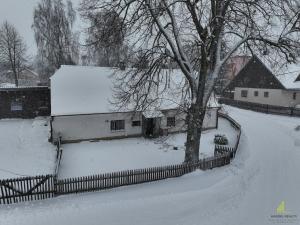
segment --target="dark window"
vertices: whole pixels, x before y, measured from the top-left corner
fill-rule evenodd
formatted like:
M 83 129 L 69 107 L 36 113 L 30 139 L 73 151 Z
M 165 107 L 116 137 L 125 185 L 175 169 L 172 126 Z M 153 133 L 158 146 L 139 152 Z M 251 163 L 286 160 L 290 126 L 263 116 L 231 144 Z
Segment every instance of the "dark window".
M 170 127 L 174 127 L 175 125 L 175 117 L 167 117 L 167 126 Z
M 112 121 L 111 122 L 111 131 L 124 130 L 125 128 L 125 121 L 123 120 L 114 120 Z
M 246 90 L 242 90 L 241 93 L 241 97 L 245 97 L 246 98 L 248 94 L 248 91 Z
M 269 97 L 269 92 L 264 92 L 264 97 L 267 97 L 265 98 Z
M 136 127 L 141 126 L 141 121 L 132 121 L 132 127 Z
M 21 101 L 17 99 L 17 100 L 12 101 L 11 104 L 11 111 L 22 111 L 23 109 L 23 105 Z
M 254 95 L 256 98 L 259 94 L 259 92 L 258 91 L 254 91 Z
M 293 94 L 293 100 L 296 100 L 297 94 L 295 91 Z

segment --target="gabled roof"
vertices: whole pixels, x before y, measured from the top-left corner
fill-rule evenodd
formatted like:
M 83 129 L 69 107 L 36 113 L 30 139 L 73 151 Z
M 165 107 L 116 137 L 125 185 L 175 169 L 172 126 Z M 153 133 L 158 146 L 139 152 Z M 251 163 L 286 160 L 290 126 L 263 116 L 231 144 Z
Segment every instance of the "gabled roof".
M 103 67 L 79 66 L 62 66 L 51 78 L 51 116 L 67 115 L 90 114 L 117 112 L 124 112 L 133 111 L 134 107 L 129 104 L 126 108 L 118 109 L 112 104 L 114 93 L 113 89 L 115 81 L 115 77 L 121 72 L 113 68 Z M 179 70 L 173 70 L 170 79 L 170 88 L 164 92 L 166 95 L 160 95 L 157 101 L 153 105 L 153 109 L 170 109 L 178 107 L 178 101 L 181 99 L 175 94 L 179 93 L 177 86 L 183 84 L 185 78 Z
M 287 65 L 279 71 L 273 73 L 257 56 L 253 56 L 252 58 L 246 65 L 230 83 L 227 87 L 227 89 L 232 89 L 235 87 L 256 88 L 277 89 L 300 90 L 300 64 L 291 64 Z
M 227 88 L 232 89 L 235 87 L 260 88 L 273 89 L 285 89 L 284 85 L 278 80 L 268 68 L 257 56 L 253 56 L 251 59 L 230 83 Z
M 285 87 L 286 89 L 297 90 L 299 89 L 300 91 L 300 64 L 296 64 L 298 63 L 294 64 L 289 64 L 283 67 L 277 74 L 278 79 L 280 80 Z
M 50 78 L 51 82 L 51 115 L 54 116 L 68 115 L 91 114 L 117 112 L 124 112 L 133 111 L 134 107 L 130 104 L 125 107 L 127 108 L 117 109 L 115 105 L 111 104 L 114 95 L 113 86 L 115 82 L 115 77 L 125 71 L 118 71 L 114 68 L 102 67 L 80 66 L 63 66 Z M 165 70 L 161 71 L 161 77 L 162 77 L 169 73 L 168 86 L 167 90 L 164 84 L 161 85 L 164 90 L 158 94 L 160 96 L 150 96 L 157 100 L 146 110 L 163 110 L 176 108 L 182 103 L 181 100 L 182 88 L 186 81 L 184 76 L 180 70 L 173 70 Z M 218 107 L 218 105 L 213 102 L 213 97 L 211 97 L 207 107 Z

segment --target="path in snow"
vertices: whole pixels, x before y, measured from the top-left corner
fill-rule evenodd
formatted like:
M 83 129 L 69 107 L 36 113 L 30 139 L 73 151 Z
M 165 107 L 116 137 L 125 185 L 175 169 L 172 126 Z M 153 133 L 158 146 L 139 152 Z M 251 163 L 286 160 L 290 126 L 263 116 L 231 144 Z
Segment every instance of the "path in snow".
M 270 216 L 275 213 L 275 209 L 281 201 L 285 201 L 287 210 L 291 214 L 296 214 L 298 219 L 289 224 L 299 224 L 300 210 L 300 148 L 296 145 L 296 141 L 299 137 L 300 133 L 293 128 L 300 124 L 299 118 L 293 118 L 263 114 L 230 107 L 226 107 L 233 118 L 240 122 L 243 130 L 239 151 L 231 165 L 225 167 L 207 171 L 198 171 L 182 177 L 152 183 L 114 189 L 101 192 L 66 196 L 39 202 L 27 203 L 17 205 L 0 207 L 0 225 L 39 225 L 66 224 L 81 225 L 85 224 L 130 225 L 140 224 L 189 225 L 221 225 L 228 224 L 233 225 L 274 224 L 279 221 L 271 221 Z

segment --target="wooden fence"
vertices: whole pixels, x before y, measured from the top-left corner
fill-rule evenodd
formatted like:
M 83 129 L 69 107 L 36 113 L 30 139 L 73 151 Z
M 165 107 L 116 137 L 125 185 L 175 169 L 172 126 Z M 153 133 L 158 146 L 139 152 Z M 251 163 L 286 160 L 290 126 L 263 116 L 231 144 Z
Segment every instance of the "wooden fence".
M 96 191 L 130 185 L 138 184 L 171 178 L 179 177 L 183 175 L 199 169 L 205 170 L 223 166 L 230 164 L 230 154 L 226 153 L 216 157 L 212 157 L 207 159 L 201 160 L 199 162 L 191 164 L 182 164 L 159 167 L 132 170 L 117 172 L 102 174 L 98 175 L 88 176 L 73 178 L 63 179 L 57 180 L 57 195 L 76 193 Z
M 240 101 L 235 100 L 227 98 L 220 98 L 219 101 L 219 103 L 234 106 L 239 108 L 251 110 L 259 112 L 274 114 L 283 115 L 293 116 L 300 117 L 300 109 L 295 108 L 291 107 L 286 107 L 270 105 L 255 103 Z
M 47 176 L 27 177 L 14 179 L 0 180 L 0 190 L 1 188 L 0 197 L 0 204 L 8 204 L 34 200 L 39 200 L 53 197 L 55 193 L 55 179 L 53 175 L 45 175 Z
M 119 187 L 127 185 L 131 185 L 178 177 L 196 170 L 197 169 L 206 170 L 230 164 L 231 159 L 234 158 L 237 151 L 241 133 L 241 126 L 234 120 L 226 114 L 219 113 L 219 116 L 226 119 L 238 130 L 237 141 L 233 148 L 215 145 L 215 156 L 199 160 L 198 162 L 190 164 L 182 164 L 142 169 L 130 170 L 103 174 L 65 179 L 57 179 L 58 170 L 62 154 L 63 153 L 59 142 L 57 146 L 57 163 L 55 171 L 55 175 L 51 175 L 34 177 L 3 180 L 0 181 L 1 187 L 0 204 L 9 204 L 24 201 L 37 200 L 54 197 L 58 195 L 87 192 L 98 191 L 106 189 Z

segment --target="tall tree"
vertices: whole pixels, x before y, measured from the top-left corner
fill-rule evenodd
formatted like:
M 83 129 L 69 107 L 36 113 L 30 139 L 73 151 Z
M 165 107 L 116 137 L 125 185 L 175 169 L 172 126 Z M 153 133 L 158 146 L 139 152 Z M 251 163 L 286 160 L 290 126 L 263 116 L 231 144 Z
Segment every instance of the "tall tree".
M 19 85 L 18 81 L 20 73 L 24 70 L 27 61 L 26 58 L 26 46 L 22 38 L 14 26 L 10 24 L 6 21 L 7 22 L 4 22 L 0 29 L 0 63 L 11 70 L 13 74 L 15 82 L 15 85 L 18 86 Z
M 125 58 L 123 57 L 125 48 L 123 47 L 125 29 L 122 23 L 122 20 L 116 12 L 112 11 L 102 10 L 103 11 L 92 13 L 84 14 L 84 17 L 90 22 L 90 26 L 87 33 L 87 47 L 90 54 L 93 59 L 94 63 L 99 66 L 104 66 L 111 67 L 116 66 Z
M 38 4 L 34 11 L 34 16 L 33 29 L 35 33 L 35 38 L 38 49 L 38 61 L 42 64 L 47 66 L 43 70 L 50 75 L 63 64 L 76 64 L 78 59 L 78 51 L 77 40 L 76 36 L 72 31 L 72 27 L 75 21 L 76 16 L 76 12 L 73 8 L 71 1 L 67 1 L 66 5 L 62 0 L 42 0 Z
M 238 51 L 246 49 L 250 52 L 271 57 L 276 56 L 287 61 L 295 60 L 299 45 L 299 29 L 297 29 L 299 14 L 298 0 L 177 0 L 83 0 L 82 7 L 87 14 L 92 11 L 105 10 L 117 12 L 123 20 L 124 26 L 131 29 L 128 33 L 133 35 L 126 37 L 141 45 L 135 44 L 137 51 L 142 52 L 144 56 L 142 60 L 147 60 L 149 66 L 134 69 L 124 74 L 118 85 L 119 92 L 117 96 L 122 104 L 138 99 L 135 106 L 140 109 L 147 108 L 148 98 L 153 98 L 161 85 L 162 67 L 166 61 L 176 61 L 186 81 L 182 83 L 182 97 L 179 107 L 184 108 L 187 114 L 186 120 L 188 129 L 185 156 L 185 162 L 199 161 L 199 152 L 201 131 L 207 103 L 215 85 L 216 80 L 220 74 L 220 70 L 229 57 Z

